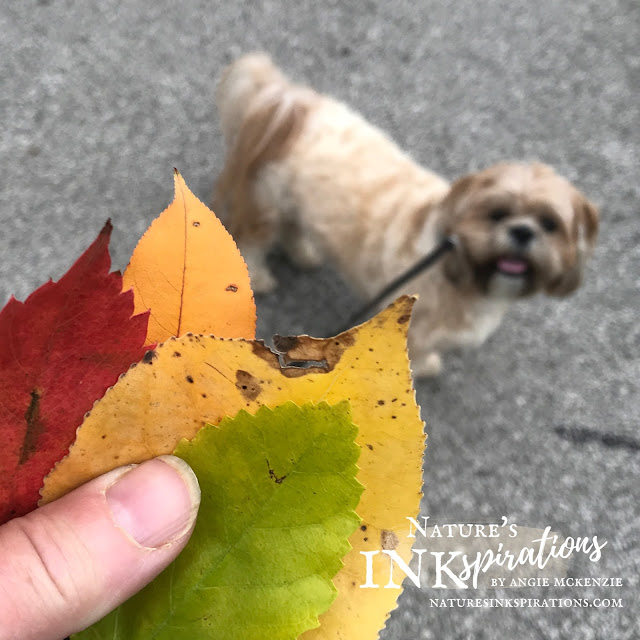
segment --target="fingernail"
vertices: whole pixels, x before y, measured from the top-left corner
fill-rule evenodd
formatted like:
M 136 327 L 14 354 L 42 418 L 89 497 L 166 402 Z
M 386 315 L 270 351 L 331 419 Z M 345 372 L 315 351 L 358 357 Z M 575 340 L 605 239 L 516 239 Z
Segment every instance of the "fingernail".
M 196 476 L 186 462 L 174 456 L 162 456 L 136 466 L 116 479 L 106 490 L 106 500 L 115 524 L 122 529 L 139 544 L 144 547 L 157 548 L 171 543 L 182 538 L 193 526 L 200 502 L 200 490 Z

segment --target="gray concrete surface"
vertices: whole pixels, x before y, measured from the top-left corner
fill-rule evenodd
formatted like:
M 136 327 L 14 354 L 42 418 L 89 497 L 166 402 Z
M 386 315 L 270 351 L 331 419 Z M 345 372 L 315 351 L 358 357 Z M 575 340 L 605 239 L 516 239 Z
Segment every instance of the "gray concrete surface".
M 624 598 L 624 608 L 437 609 L 428 605 L 434 591 L 407 588 L 382 637 L 386 640 L 487 638 L 624 639 L 640 638 L 637 605 L 640 564 L 639 447 L 640 251 L 640 113 L 640 5 L 633 0 L 539 0 L 471 0 L 279 2 L 263 0 L 247 3 L 143 1 L 84 3 L 60 0 L 0 2 L 0 300 L 13 293 L 21 299 L 50 276 L 58 278 L 89 243 L 109 216 L 116 226 L 112 246 L 115 267 L 123 268 L 141 232 L 172 198 L 172 167 L 178 167 L 196 194 L 207 200 L 222 158 L 222 144 L 213 109 L 214 81 L 222 66 L 243 51 L 268 50 L 294 76 L 347 101 L 394 136 L 419 161 L 451 178 L 502 159 L 538 159 L 551 163 L 588 193 L 602 208 L 602 238 L 583 289 L 566 302 L 538 299 L 516 306 L 496 335 L 481 350 L 448 358 L 442 378 L 417 385 L 430 442 L 426 462 L 424 512 L 435 521 L 486 521 L 506 516 L 522 525 L 557 528 L 569 536 L 598 536 L 609 541 L 599 564 L 572 561 L 570 575 L 623 578 L 623 588 L 527 589 L 525 596 Z M 330 268 L 302 275 L 276 255 L 272 262 L 283 283 L 275 294 L 258 300 L 260 335 L 303 331 L 320 335 L 346 317 L 357 301 Z

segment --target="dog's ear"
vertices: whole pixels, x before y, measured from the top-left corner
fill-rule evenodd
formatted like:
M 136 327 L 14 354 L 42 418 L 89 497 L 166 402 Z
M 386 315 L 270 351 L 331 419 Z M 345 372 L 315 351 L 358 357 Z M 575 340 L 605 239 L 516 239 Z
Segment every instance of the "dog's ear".
M 475 189 L 481 186 L 482 179 L 477 173 L 473 173 L 464 176 L 458 179 L 452 184 L 450 189 L 443 201 L 444 206 L 451 214 L 459 207 L 455 206 L 464 199 Z
M 437 208 L 437 232 L 444 237 L 456 233 L 457 227 L 460 223 L 462 214 L 466 211 L 466 204 L 473 192 L 484 185 L 482 174 L 472 173 L 461 177 L 454 182 L 440 204 Z M 460 246 L 457 251 L 449 252 L 442 262 L 443 271 L 447 279 L 460 290 L 467 287 L 473 288 L 474 284 L 473 271 L 468 260 L 464 255 L 464 249 Z
M 485 180 L 482 174 L 477 173 L 473 173 L 464 176 L 456 180 L 451 186 L 449 191 L 442 201 L 438 208 L 440 212 L 439 228 L 442 233 L 446 235 L 454 232 L 456 224 L 460 221 L 461 214 L 466 210 L 465 205 L 470 195 L 475 191 L 485 186 Z
M 575 242 L 575 256 L 573 261 L 559 278 L 549 284 L 546 290 L 548 295 L 560 297 L 566 296 L 574 292 L 580 285 L 583 278 L 585 265 L 593 250 L 597 238 L 599 226 L 599 216 L 597 208 L 586 198 L 576 190 L 573 195 L 574 222 L 573 229 L 573 242 Z
M 574 195 L 574 199 L 573 203 L 576 223 L 579 228 L 578 233 L 578 237 L 582 236 L 587 245 L 586 248 L 589 253 L 593 250 L 597 238 L 599 227 L 599 214 L 597 209 L 593 203 L 592 203 L 579 192 L 577 190 Z
M 467 194 L 471 188 L 478 186 L 480 179 L 476 173 L 472 173 L 461 177 L 454 181 L 446 198 L 457 199 Z
M 480 180 L 477 173 L 472 173 L 455 180 L 438 208 L 438 233 L 444 237 L 456 233 L 462 214 L 465 210 L 465 204 L 474 190 L 478 188 Z M 463 254 L 463 248 L 459 247 L 457 251 L 450 252 L 442 261 L 444 276 L 460 290 L 466 287 L 473 288 L 473 273 L 468 260 Z

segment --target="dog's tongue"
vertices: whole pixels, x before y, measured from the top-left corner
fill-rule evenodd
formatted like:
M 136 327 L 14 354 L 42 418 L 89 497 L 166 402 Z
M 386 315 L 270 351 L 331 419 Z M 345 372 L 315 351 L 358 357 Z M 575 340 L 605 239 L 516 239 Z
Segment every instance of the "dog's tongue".
M 502 258 L 498 260 L 497 266 L 499 270 L 504 273 L 516 275 L 520 275 L 524 273 L 527 269 L 527 263 L 523 260 L 508 258 Z

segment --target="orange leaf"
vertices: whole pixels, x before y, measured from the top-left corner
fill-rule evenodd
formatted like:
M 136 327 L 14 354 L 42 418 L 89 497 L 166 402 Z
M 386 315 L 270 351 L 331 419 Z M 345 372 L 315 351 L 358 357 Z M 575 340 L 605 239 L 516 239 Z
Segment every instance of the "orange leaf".
M 135 314 L 151 309 L 147 339 L 147 343 L 163 342 L 173 336 L 181 336 L 188 332 L 210 334 L 226 338 L 251 338 L 255 337 L 256 311 L 247 268 L 232 238 L 211 210 L 191 193 L 178 171 L 175 170 L 175 197 L 173 202 L 151 225 L 138 244 L 124 275 L 124 289 L 134 288 Z

